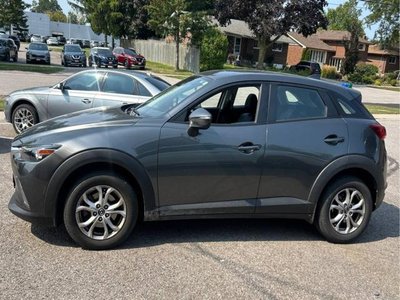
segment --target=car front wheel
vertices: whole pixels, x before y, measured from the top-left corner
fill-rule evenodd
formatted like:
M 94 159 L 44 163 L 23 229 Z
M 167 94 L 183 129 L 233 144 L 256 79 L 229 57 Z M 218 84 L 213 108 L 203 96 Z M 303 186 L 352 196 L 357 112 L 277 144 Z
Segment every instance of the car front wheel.
M 13 112 L 12 115 L 12 123 L 15 130 L 18 134 L 38 123 L 38 117 L 36 109 L 31 105 L 27 104 L 22 104 L 18 106 L 17 106 Z
M 113 248 L 125 241 L 131 233 L 137 221 L 138 213 L 138 200 L 135 192 L 129 183 L 124 179 L 119 177 L 115 174 L 109 173 L 92 173 L 82 178 L 72 189 L 65 204 L 64 215 L 64 223 L 68 233 L 74 241 L 82 247 L 87 249 L 98 250 Z
M 362 181 L 355 177 L 344 177 L 332 183 L 328 188 L 322 197 L 322 202 L 317 212 L 318 216 L 316 220 L 317 227 L 321 234 L 329 241 L 335 243 L 347 243 L 358 237 L 365 229 L 370 219 L 373 208 L 372 197 L 369 189 Z

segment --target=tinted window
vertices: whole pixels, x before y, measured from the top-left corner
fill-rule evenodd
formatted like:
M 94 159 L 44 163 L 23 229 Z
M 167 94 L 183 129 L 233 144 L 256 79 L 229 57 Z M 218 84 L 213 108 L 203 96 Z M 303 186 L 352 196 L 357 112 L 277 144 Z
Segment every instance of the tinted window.
M 48 49 L 47 45 L 45 44 L 40 44 L 36 43 L 32 44 L 32 42 L 29 46 L 29 49 L 32 50 L 36 50 L 47 51 Z
M 80 52 L 82 51 L 80 46 L 78 45 L 66 45 L 65 48 L 65 52 Z
M 361 104 L 361 100 L 354 99 L 352 100 L 348 100 L 338 94 L 334 94 L 333 97 L 335 99 L 342 116 L 354 118 L 369 118 L 367 119 L 373 118 L 372 116 L 366 108 Z
M 93 72 L 94 73 L 86 73 L 77 75 L 65 82 L 64 87 L 65 89 L 76 90 L 97 91 L 101 90 L 100 89 L 99 85 L 101 80 L 102 74 L 97 73 Z
M 148 91 L 146 87 L 139 82 L 136 82 L 137 86 L 138 86 L 139 94 L 139 95 L 144 96 L 150 97 L 152 96 L 150 92 Z
M 125 49 L 125 53 L 129 55 L 134 56 L 138 54 L 132 49 Z
M 306 88 L 287 86 L 278 86 L 277 89 L 275 103 L 276 110 L 275 108 L 276 121 L 286 121 L 302 119 L 323 118 L 327 117 L 327 107 L 318 92 L 318 91 Z
M 145 80 L 152 84 L 154 86 L 160 91 L 162 91 L 166 89 L 171 85 L 169 84 L 163 80 L 157 77 L 146 77 Z
M 97 50 L 96 54 L 97 53 L 100 55 L 112 56 L 112 54 L 111 50 L 107 49 L 97 49 Z
M 103 86 L 103 92 L 117 93 L 124 94 L 130 94 L 130 95 L 134 94 L 135 89 L 135 85 L 134 81 L 131 77 L 113 73 L 108 73 Z

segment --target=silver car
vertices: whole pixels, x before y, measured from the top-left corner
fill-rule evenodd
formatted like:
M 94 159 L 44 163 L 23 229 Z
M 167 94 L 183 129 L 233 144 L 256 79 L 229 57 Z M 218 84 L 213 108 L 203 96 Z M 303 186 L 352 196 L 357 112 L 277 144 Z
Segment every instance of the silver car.
M 6 97 L 5 115 L 8 122 L 12 123 L 16 132 L 19 133 L 36 124 L 45 120 L 61 115 L 90 108 L 104 106 L 115 106 L 123 104 L 140 104 L 170 86 L 167 82 L 158 77 L 153 76 L 149 74 L 139 72 L 127 71 L 89 70 L 77 73 L 57 84 L 51 87 L 40 87 L 21 90 L 12 93 Z

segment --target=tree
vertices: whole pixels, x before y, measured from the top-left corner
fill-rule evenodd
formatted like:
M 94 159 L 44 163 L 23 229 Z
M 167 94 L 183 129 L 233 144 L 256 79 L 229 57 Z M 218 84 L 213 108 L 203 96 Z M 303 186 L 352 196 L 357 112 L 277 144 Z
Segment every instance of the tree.
M 226 49 L 228 46 L 228 40 L 225 34 L 222 33 L 218 30 L 216 28 L 210 27 L 205 33 L 201 42 L 200 47 L 200 70 L 202 71 L 214 69 L 222 69 L 224 64 L 226 60 Z
M 347 31 L 351 34 L 349 39 L 346 35 L 343 40 L 345 51 L 345 56 L 344 60 L 342 64 L 341 73 L 344 75 L 349 74 L 353 72 L 358 60 L 358 52 L 359 37 L 364 35 L 363 23 L 360 19 L 362 11 L 357 8 L 358 0 L 350 0 L 334 9 L 329 9 L 327 13 L 328 23 L 329 21 L 328 29 L 335 30 L 340 30 Z
M 35 0 L 32 1 L 31 11 L 33 12 L 42 13 L 54 12 L 61 11 L 62 13 L 62 9 L 57 0 L 38 0 L 38 2 Z
M 310 35 L 316 32 L 319 27 L 326 28 L 327 22 L 323 9 L 327 4 L 326 0 L 276 0 L 272 1 L 258 0 L 251 0 L 247 1 L 239 0 L 215 0 L 215 16 L 222 26 L 230 23 L 230 19 L 239 19 L 245 21 L 249 26 L 253 33 L 257 37 L 259 49 L 258 67 L 262 68 L 267 50 L 279 36 L 289 31 L 296 31 L 306 36 Z
M 372 13 L 366 19 L 368 25 L 378 24 L 378 29 L 374 38 L 378 39 L 380 43 L 383 48 L 388 48 L 399 45 L 400 9 L 399 0 L 364 0 L 366 5 Z
M 24 13 L 24 10 L 29 6 L 21 0 L 0 0 L 0 12 L 1 10 L 0 19 L 0 27 L 5 27 L 10 28 L 10 32 L 11 34 L 14 28 L 21 31 L 27 30 L 28 26 L 27 25 L 27 18 Z
M 169 1 L 161 0 L 151 0 L 147 7 L 150 18 L 148 23 L 155 32 L 163 36 L 171 35 L 174 37 L 176 48 L 176 60 L 175 69 L 179 71 L 179 45 L 182 40 L 186 38 L 194 45 L 198 45 L 208 27 L 210 22 L 206 16 L 204 11 L 189 11 L 191 1 L 190 3 L 184 0 L 173 0 Z M 191 9 L 197 9 L 199 6 L 192 6 Z
M 67 22 L 67 18 L 65 14 L 61 11 L 50 12 L 50 11 L 46 13 L 49 17 L 51 22 L 52 21 L 57 22 L 62 22 L 66 23 Z

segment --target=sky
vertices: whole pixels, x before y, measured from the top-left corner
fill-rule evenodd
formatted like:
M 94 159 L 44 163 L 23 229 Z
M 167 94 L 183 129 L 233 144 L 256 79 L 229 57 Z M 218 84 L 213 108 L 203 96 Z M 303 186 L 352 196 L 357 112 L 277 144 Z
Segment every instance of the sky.
M 67 0 L 58 0 L 58 2 L 62 8 L 65 14 L 66 14 L 71 10 L 72 10 L 70 5 L 69 5 Z M 328 0 L 328 9 L 331 8 L 333 9 L 347 1 L 343 0 Z M 374 34 L 377 27 L 378 26 L 372 26 L 371 28 L 367 28 L 365 25 L 365 32 L 369 40 L 373 39 L 374 38 Z M 360 0 L 360 2 L 358 6 L 363 9 L 362 18 L 365 18 L 369 13 L 369 12 L 366 8 Z M 31 4 L 33 0 L 24 0 L 25 2 L 26 3 Z

